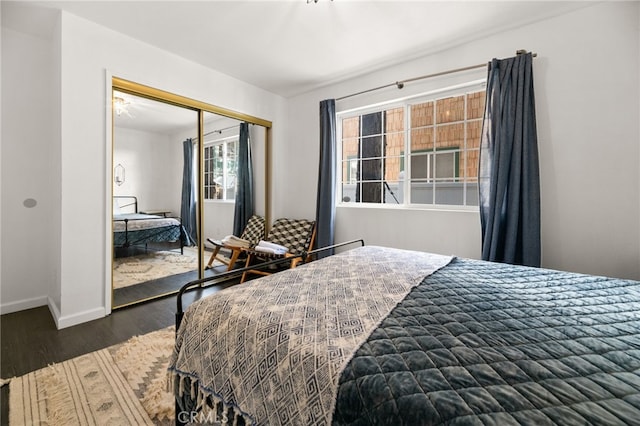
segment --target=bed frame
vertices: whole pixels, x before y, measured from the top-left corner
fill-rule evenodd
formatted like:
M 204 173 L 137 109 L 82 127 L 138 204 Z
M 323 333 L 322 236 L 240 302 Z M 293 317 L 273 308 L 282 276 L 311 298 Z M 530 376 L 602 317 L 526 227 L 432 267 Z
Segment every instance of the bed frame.
M 151 215 L 146 215 L 143 217 L 137 218 L 137 217 L 117 219 L 113 219 L 114 223 L 119 222 L 124 223 L 124 231 L 117 231 L 114 229 L 113 233 L 114 249 L 116 253 L 125 256 L 130 255 L 129 249 L 136 247 L 143 248 L 145 251 L 150 249 L 149 243 L 179 243 L 180 254 L 184 254 L 185 238 L 186 233 L 182 225 L 180 217 L 167 218 L 167 217 Z M 138 207 L 138 200 L 136 196 L 114 196 L 114 202 L 117 200 L 124 200 L 124 203 L 118 207 L 134 215 L 140 214 Z M 157 220 L 166 220 L 171 219 L 172 224 L 146 229 L 142 229 L 134 230 L 130 229 L 131 223 L 140 220 L 152 221 Z

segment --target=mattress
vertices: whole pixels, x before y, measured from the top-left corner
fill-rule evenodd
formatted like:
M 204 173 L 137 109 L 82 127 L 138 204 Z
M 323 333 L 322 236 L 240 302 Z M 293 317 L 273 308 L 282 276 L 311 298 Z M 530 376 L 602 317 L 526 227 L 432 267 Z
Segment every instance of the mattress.
M 159 242 L 175 242 L 180 240 L 181 232 L 182 227 L 180 221 L 174 218 L 167 218 L 160 216 L 134 213 L 128 214 L 118 214 L 113 216 L 114 245 L 117 247 L 129 245 L 141 244 Z

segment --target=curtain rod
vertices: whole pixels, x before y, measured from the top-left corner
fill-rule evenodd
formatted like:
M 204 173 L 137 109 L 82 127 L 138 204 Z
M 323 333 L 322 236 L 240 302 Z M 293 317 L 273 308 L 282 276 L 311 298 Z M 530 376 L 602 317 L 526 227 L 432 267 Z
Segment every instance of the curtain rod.
M 203 136 L 207 136 L 211 134 L 217 133 L 221 134 L 224 131 L 229 130 L 240 126 L 237 124 L 235 125 L 224 128 L 215 130 L 213 130 L 203 134 Z M 197 135 L 196 137 L 192 138 L 193 139 L 198 139 Z M 249 123 L 252 124 L 254 123 Z
M 335 99 L 337 101 L 343 100 L 352 97 L 371 92 L 386 88 L 395 86 L 399 89 L 403 88 L 405 83 L 450 74 L 479 68 L 486 67 L 488 63 L 483 63 L 455 69 L 445 71 L 427 75 L 412 78 L 403 80 L 369 89 L 355 93 L 343 96 Z M 518 50 L 515 55 L 519 55 L 529 53 L 525 50 Z M 537 56 L 536 53 L 532 53 L 533 58 Z

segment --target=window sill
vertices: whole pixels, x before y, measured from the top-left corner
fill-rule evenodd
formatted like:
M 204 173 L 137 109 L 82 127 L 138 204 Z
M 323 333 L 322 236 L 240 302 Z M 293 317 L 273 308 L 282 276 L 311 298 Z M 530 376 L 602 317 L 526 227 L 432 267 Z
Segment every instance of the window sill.
M 216 204 L 234 204 L 235 202 L 235 200 L 229 200 L 211 199 L 206 199 L 204 200 L 205 204 L 209 203 Z
M 370 209 L 374 210 L 378 209 L 395 210 L 420 211 L 433 211 L 444 212 L 467 213 L 479 213 L 479 206 L 466 206 L 444 205 L 408 205 L 386 204 L 358 203 L 347 203 L 341 202 L 336 205 L 336 208 L 357 209 Z

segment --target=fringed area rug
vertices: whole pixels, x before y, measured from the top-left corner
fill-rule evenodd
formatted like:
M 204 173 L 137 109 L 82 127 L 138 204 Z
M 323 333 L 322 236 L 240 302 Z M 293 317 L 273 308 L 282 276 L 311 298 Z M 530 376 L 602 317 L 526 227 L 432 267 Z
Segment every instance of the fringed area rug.
M 49 425 L 173 425 L 174 400 L 171 393 L 167 392 L 167 367 L 174 344 L 175 333 L 173 326 L 165 329 L 132 338 L 124 343 L 84 355 L 11 379 L 9 386 L 9 426 L 44 424 Z
M 184 255 L 177 251 L 153 251 L 140 255 L 118 258 L 114 259 L 113 266 L 113 288 L 117 289 L 169 276 L 197 270 L 198 264 L 197 252 L 194 248 L 184 247 Z M 205 265 L 209 259 L 210 253 L 205 251 L 204 258 Z M 223 265 L 216 260 L 214 266 Z

